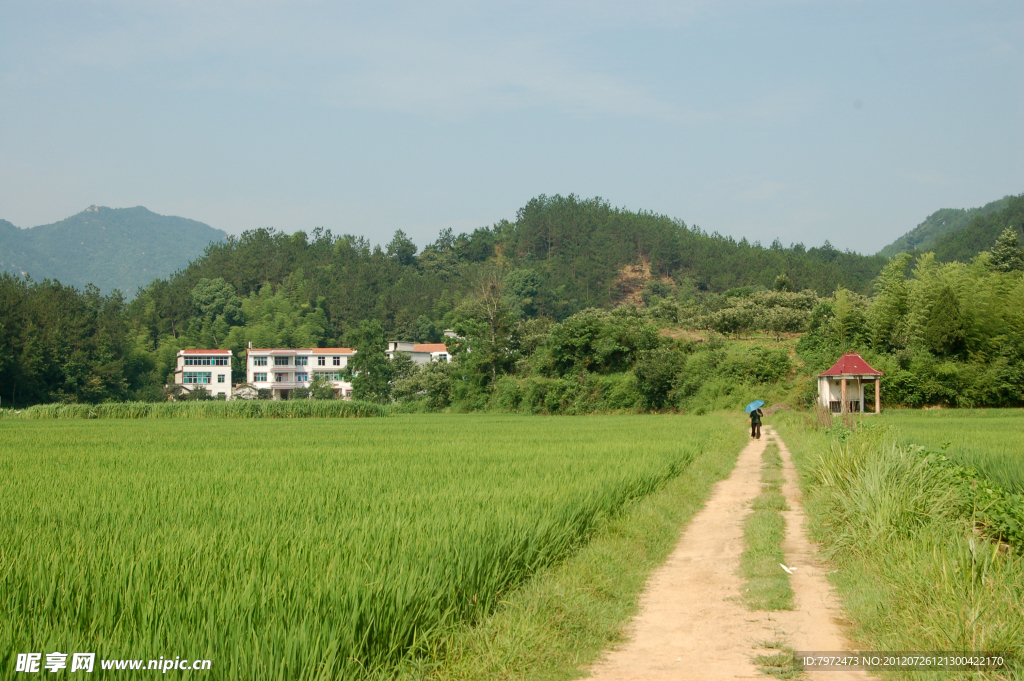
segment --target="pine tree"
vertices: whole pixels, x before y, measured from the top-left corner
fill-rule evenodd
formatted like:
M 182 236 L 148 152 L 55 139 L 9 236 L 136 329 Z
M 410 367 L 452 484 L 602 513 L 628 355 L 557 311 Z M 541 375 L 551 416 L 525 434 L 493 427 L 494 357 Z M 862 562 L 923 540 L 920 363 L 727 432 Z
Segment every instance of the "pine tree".
M 991 252 L 991 261 L 994 268 L 999 271 L 1007 272 L 1024 270 L 1024 250 L 1021 249 L 1016 232 L 1012 227 L 1007 227 L 998 238 Z

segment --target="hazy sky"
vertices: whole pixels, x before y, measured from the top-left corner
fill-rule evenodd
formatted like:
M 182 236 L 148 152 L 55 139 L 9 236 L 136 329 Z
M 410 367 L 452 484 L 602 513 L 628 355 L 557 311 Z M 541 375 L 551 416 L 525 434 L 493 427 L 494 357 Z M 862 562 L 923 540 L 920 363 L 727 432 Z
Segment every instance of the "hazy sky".
M 422 246 L 446 226 L 465 231 L 508 217 L 536 194 L 598 195 L 618 206 L 667 214 L 708 230 L 769 243 L 772 239 L 874 252 L 939 208 L 976 206 L 1024 188 L 1024 1 L 788 2 L 781 1 L 673 2 L 214 2 L 0 2 L 0 217 L 23 227 L 53 222 L 95 204 L 117 207 L 143 205 L 157 212 L 194 218 L 233 233 L 264 225 L 290 231 L 320 226 L 385 242 L 400 227 Z

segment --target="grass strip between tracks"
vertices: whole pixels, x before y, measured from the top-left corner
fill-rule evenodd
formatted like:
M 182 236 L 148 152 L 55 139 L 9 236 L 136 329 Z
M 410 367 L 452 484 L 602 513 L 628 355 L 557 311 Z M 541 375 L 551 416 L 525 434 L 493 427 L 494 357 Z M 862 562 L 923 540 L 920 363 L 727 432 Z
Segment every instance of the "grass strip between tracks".
M 782 470 L 782 462 L 777 443 L 768 443 L 762 455 L 761 493 L 753 501 L 753 512 L 744 520 L 744 538 L 746 547 L 741 558 L 741 574 L 747 580 L 742 589 L 744 603 L 749 609 L 766 611 L 791 610 L 793 606 L 793 593 L 788 575 L 780 566 L 785 560 L 782 544 L 785 537 L 785 520 L 781 512 L 789 509 L 780 487 L 784 481 Z

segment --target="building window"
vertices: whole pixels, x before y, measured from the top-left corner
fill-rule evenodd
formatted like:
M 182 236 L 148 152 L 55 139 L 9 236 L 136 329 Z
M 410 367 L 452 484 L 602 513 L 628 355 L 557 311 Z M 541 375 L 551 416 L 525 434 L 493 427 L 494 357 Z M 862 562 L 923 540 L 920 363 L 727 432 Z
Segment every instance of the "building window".
M 295 380 L 298 382 L 306 382 L 310 379 L 308 373 L 303 372 L 299 372 L 295 374 Z
M 253 359 L 253 366 L 267 366 L 267 356 L 254 356 Z
M 334 356 L 333 359 L 333 365 L 336 366 L 340 366 L 341 364 L 341 360 L 340 356 Z
M 290 362 L 289 363 L 290 358 L 286 356 L 282 357 L 274 357 L 274 366 L 288 366 Z
M 183 382 L 186 384 L 209 384 L 211 379 L 211 372 L 203 372 L 187 371 L 183 373 Z
M 287 380 L 288 374 L 284 373 L 276 373 L 275 376 L 275 381 L 280 382 L 286 382 Z
M 351 398 L 352 396 L 352 391 L 351 389 L 347 389 L 343 392 L 345 392 L 345 398 Z
M 322 356 L 318 356 L 317 359 L 317 365 L 320 366 L 326 366 L 326 357 Z
M 225 383 L 225 375 L 221 374 L 220 373 L 217 377 L 217 382 L 220 383 Z
M 253 382 L 267 382 L 267 373 L 263 372 L 253 373 Z
M 295 366 L 306 366 L 308 361 L 308 356 L 297 356 L 295 359 Z
M 184 366 L 228 366 L 228 358 L 224 357 L 190 357 L 188 356 L 184 358 Z
M 314 372 L 314 376 L 318 378 L 324 378 L 331 381 L 340 381 L 340 372 L 318 371 Z

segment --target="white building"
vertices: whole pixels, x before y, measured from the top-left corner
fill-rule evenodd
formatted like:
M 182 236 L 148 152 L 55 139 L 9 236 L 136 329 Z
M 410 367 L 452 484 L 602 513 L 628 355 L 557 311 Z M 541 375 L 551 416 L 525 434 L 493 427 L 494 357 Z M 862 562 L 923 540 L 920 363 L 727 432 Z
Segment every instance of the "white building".
M 386 354 L 389 359 L 394 359 L 396 353 L 405 353 L 410 355 L 413 361 L 419 364 L 426 364 L 432 361 L 449 361 L 449 355 L 447 347 L 444 343 L 434 343 L 416 344 L 412 342 L 396 341 L 389 341 Z
M 269 389 L 274 400 L 288 399 L 292 390 L 308 387 L 313 379 L 322 376 L 329 380 L 338 397 L 350 400 L 352 393 L 352 384 L 341 379 L 341 373 L 346 368 L 348 360 L 356 353 L 352 348 L 262 349 L 249 348 L 247 352 L 246 369 L 246 382 L 256 389 Z
M 180 350 L 177 354 L 177 361 L 174 373 L 174 382 L 189 391 L 201 386 L 216 398 L 231 400 L 232 396 L 231 350 L 194 349 L 192 350 Z

